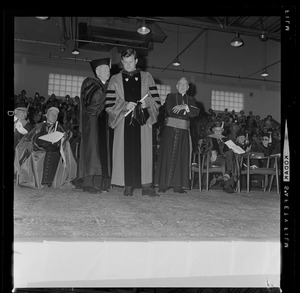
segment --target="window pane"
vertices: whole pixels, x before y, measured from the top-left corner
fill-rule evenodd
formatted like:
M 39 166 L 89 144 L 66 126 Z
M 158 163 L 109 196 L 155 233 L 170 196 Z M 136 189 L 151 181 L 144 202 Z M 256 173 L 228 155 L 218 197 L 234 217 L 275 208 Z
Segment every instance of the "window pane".
M 168 85 L 157 84 L 157 86 L 158 92 L 160 96 L 161 104 L 164 104 L 167 94 L 171 92 L 171 87 L 172 86 Z
M 225 108 L 228 108 L 229 111 L 234 110 L 238 112 L 243 109 L 244 105 L 244 97 L 242 93 L 233 92 L 219 91 L 212 90 L 211 99 L 211 108 L 214 110 L 220 111 L 224 111 Z
M 86 77 L 82 76 L 75 76 L 63 74 L 57 74 L 51 73 L 49 74 L 48 83 L 48 95 L 54 94 L 59 97 L 65 97 L 66 95 L 70 95 L 71 97 L 80 96 L 80 92 L 82 83 L 83 81 Z

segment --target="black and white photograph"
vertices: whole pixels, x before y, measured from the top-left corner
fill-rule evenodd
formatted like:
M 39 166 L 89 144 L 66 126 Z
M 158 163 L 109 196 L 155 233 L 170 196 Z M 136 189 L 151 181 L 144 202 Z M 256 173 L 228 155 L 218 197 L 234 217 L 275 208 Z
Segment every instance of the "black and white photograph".
M 295 184 L 295 147 L 299 123 L 296 110 L 296 5 L 227 6 L 223 4 L 180 16 L 164 14 L 157 16 L 124 16 L 103 15 L 99 11 L 41 12 L 26 10 L 4 10 L 3 51 L 3 103 L 2 232 L 2 259 L 9 269 L 2 274 L 3 292 L 26 293 L 114 293 L 234 293 L 295 292 Z

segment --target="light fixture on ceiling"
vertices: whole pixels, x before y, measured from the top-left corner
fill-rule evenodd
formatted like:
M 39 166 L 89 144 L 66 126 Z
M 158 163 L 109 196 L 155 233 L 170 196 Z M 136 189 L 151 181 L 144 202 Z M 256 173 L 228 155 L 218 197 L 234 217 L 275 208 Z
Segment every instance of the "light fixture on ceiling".
M 237 32 L 234 38 L 233 38 L 230 44 L 232 45 L 230 46 L 237 47 L 235 48 L 243 46 L 244 44 L 243 40 L 241 39 L 238 33 Z
M 80 53 L 80 52 L 78 48 L 78 44 L 77 40 L 78 38 L 78 34 L 77 23 L 78 19 L 76 16 L 75 21 L 75 37 L 74 41 L 75 41 L 74 45 L 74 49 L 72 50 L 72 54 L 75 55 L 79 55 Z
M 150 33 L 151 31 L 149 27 L 145 22 L 145 20 L 143 20 L 142 25 L 139 26 L 137 30 L 138 33 L 142 35 L 146 35 Z
M 259 35 L 259 39 L 262 41 L 267 41 L 268 39 L 268 34 L 266 30 L 267 24 L 267 19 L 269 18 L 266 18 L 266 24 L 264 24 L 264 21 L 262 17 L 261 16 L 260 20 L 262 31 L 263 32 Z
M 263 71 L 261 74 L 262 77 L 267 77 L 269 74 L 267 70 L 266 69 L 265 67 Z
M 176 58 L 173 62 L 173 66 L 176 66 L 177 67 L 181 65 L 180 61 L 179 60 L 177 56 Z
M 267 41 L 268 39 L 268 35 L 266 31 L 262 31 L 262 32 L 259 37 L 261 41 Z
M 75 45 L 73 51 L 72 49 L 72 54 L 75 55 L 79 55 L 80 53 L 80 52 L 77 47 L 77 45 Z
M 264 59 L 264 66 L 263 70 L 261 74 L 262 77 L 266 77 L 270 74 L 267 72 L 266 62 L 267 48 L 267 43 L 268 42 L 264 43 L 264 57 L 263 55 Z
M 37 19 L 42 20 L 47 20 L 51 17 L 47 16 L 36 16 Z
M 178 50 L 179 44 L 178 46 L 179 42 L 179 26 L 177 26 L 177 53 L 176 57 L 173 62 L 172 64 L 177 67 L 181 65 L 181 64 L 178 57 Z

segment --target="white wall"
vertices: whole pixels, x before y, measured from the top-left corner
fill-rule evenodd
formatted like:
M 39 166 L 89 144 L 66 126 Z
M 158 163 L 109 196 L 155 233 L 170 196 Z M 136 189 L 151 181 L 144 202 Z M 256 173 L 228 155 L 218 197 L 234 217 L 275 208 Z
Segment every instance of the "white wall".
M 243 93 L 245 98 L 245 105 L 244 109 L 247 114 L 251 109 L 255 115 L 259 115 L 263 118 L 270 114 L 278 121 L 281 122 L 281 101 L 280 92 L 276 91 L 268 90 L 263 86 L 257 89 L 250 88 L 231 85 L 212 83 L 206 80 L 196 78 L 187 74 L 177 74 L 177 76 L 165 76 L 155 70 L 149 70 L 158 81 L 162 84 L 166 84 L 171 85 L 173 93 L 176 89 L 175 85 L 181 76 L 186 76 L 195 86 L 196 92 L 195 96 L 196 100 L 202 103 L 206 111 L 212 106 L 210 106 L 211 90 L 218 90 L 238 92 Z M 48 98 L 48 79 L 49 73 L 72 74 L 70 75 L 90 76 L 91 72 L 89 64 L 81 64 L 74 68 L 64 67 L 51 65 L 46 67 L 35 64 L 26 64 L 26 58 L 22 58 L 22 63 L 16 63 L 14 67 L 15 76 L 14 85 L 14 93 L 19 94 L 23 88 L 25 89 L 28 97 L 33 97 L 36 91 L 47 98 Z

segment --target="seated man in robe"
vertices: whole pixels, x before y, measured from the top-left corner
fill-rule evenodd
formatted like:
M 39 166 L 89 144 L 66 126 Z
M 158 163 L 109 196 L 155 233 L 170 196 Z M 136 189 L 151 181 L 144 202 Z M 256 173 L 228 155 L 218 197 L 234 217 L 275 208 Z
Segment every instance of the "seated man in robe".
M 63 128 L 58 122 L 57 120 L 59 109 L 55 107 L 51 107 L 47 110 L 46 117 L 46 121 L 39 123 L 21 139 L 15 150 L 15 169 L 18 173 L 19 177 L 18 183 L 29 187 L 40 188 L 45 186 L 57 188 L 61 187 L 75 178 L 77 166 L 71 150 L 67 135 Z M 57 140 L 49 138 L 49 134 L 53 134 L 58 136 Z M 48 134 L 48 137 L 40 138 Z
M 223 184 L 223 189 L 228 193 L 234 193 L 233 185 L 237 178 L 236 175 L 236 169 L 234 153 L 225 143 L 228 139 L 222 135 L 223 129 L 224 131 L 223 124 L 224 123 L 216 122 L 212 125 L 211 129 L 213 133 L 207 136 L 208 142 L 208 147 L 210 151 L 210 162 L 215 165 L 222 166 L 224 167 L 222 176 Z M 214 176 L 213 182 L 210 183 L 211 186 L 215 184 L 216 180 Z
M 246 152 L 249 152 L 251 149 L 251 144 L 249 138 L 248 132 L 243 128 L 240 128 L 236 134 L 235 144 L 240 147 Z
M 34 127 L 27 118 L 28 112 L 28 108 L 23 105 L 20 105 L 16 107 L 14 111 L 14 148 L 18 144 L 22 137 L 26 134 Z

